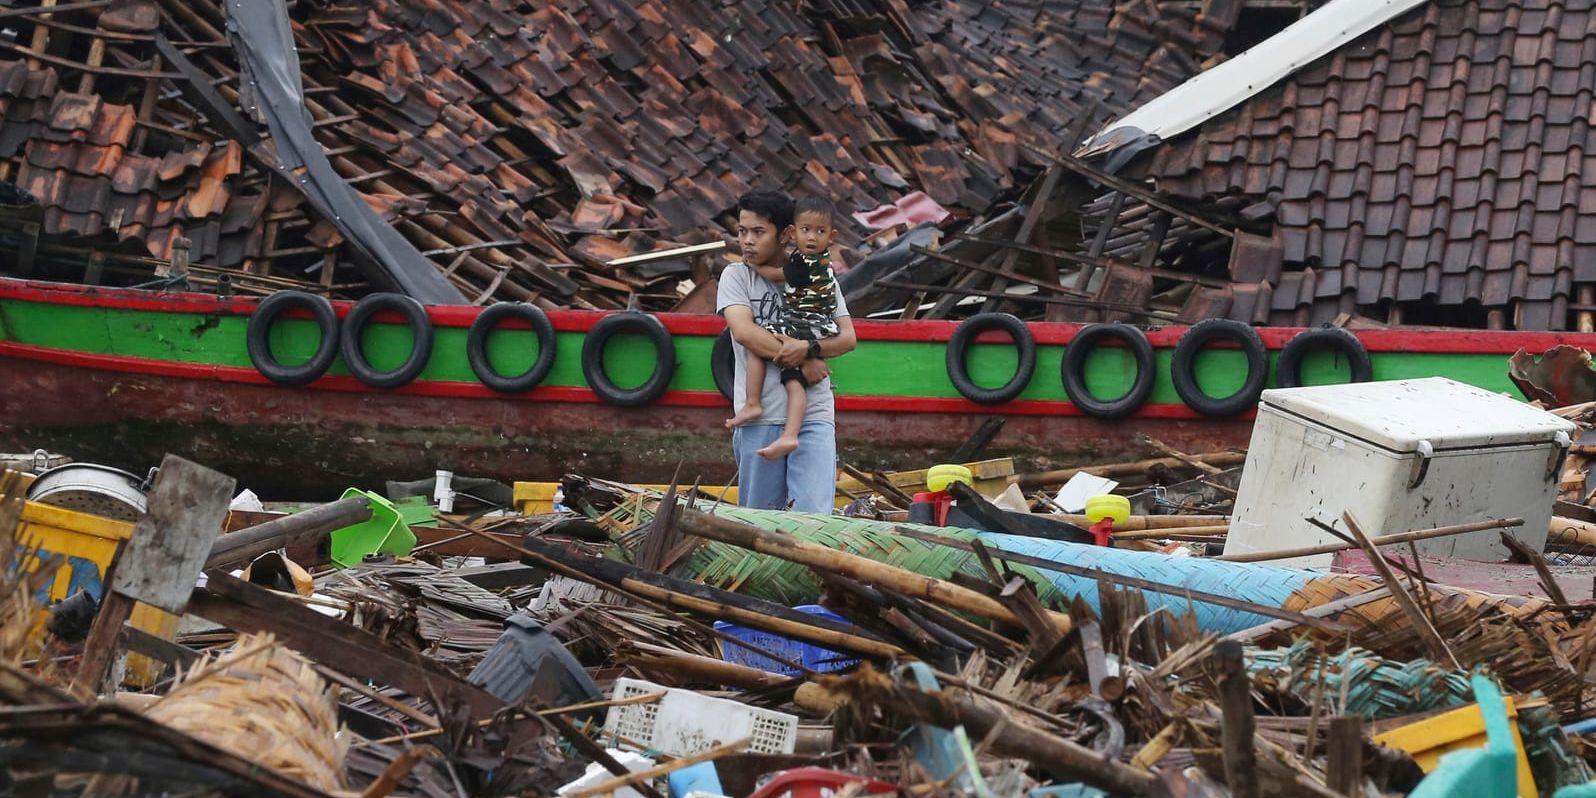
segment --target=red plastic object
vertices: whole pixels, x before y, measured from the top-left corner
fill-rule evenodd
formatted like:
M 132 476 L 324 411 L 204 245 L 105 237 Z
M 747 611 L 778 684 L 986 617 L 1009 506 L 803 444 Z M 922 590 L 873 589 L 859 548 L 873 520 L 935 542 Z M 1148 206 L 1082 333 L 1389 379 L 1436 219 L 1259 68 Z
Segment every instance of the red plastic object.
M 1090 526 L 1089 531 L 1094 535 L 1094 541 L 1097 545 L 1106 547 L 1110 545 L 1110 541 L 1113 531 L 1113 518 L 1106 518 Z
M 917 492 L 912 496 L 912 500 L 917 503 L 927 503 L 933 505 L 933 525 L 938 526 L 946 526 L 947 517 L 952 501 L 952 495 L 946 491 L 936 492 Z
M 864 783 L 864 794 L 895 793 L 898 788 L 894 785 L 852 774 L 818 767 L 803 767 L 785 771 L 775 776 L 772 780 L 752 794 L 748 798 L 779 798 L 786 795 L 790 798 L 823 798 L 825 790 L 835 791 L 851 783 Z

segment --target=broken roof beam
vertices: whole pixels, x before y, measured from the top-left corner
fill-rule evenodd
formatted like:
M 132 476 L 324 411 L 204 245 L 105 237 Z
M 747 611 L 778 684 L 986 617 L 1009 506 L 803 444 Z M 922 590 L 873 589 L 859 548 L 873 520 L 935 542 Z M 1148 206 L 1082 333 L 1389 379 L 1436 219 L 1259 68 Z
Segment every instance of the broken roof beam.
M 1232 237 L 1232 232 L 1191 211 L 1172 203 L 1149 187 L 1119 178 L 1097 169 L 1080 159 L 1070 155 L 1051 153 L 1027 143 L 1023 147 L 1043 157 L 1047 158 L 1094 182 L 1137 199 L 1151 206 L 1221 235 Z

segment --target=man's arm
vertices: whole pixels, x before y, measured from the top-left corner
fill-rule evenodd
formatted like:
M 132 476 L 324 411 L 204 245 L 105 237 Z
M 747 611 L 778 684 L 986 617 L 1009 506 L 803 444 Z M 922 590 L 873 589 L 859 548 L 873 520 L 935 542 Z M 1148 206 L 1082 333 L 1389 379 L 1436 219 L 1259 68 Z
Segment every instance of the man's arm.
M 822 339 L 820 343 L 821 358 L 833 358 L 847 353 L 856 348 L 857 341 L 856 334 L 849 316 L 842 316 L 835 319 L 839 331 L 837 335 Z
M 809 384 L 816 384 L 830 375 L 830 370 L 825 358 L 840 356 L 856 348 L 856 336 L 850 317 L 842 316 L 835 319 L 839 329 L 839 334 L 818 341 L 821 357 L 806 359 L 800 368 Z
M 746 305 L 732 305 L 724 308 L 723 314 L 734 340 L 746 349 L 762 359 L 771 360 L 783 365 L 782 360 L 798 363 L 804 355 L 806 343 L 773 334 L 756 323 L 751 308 Z

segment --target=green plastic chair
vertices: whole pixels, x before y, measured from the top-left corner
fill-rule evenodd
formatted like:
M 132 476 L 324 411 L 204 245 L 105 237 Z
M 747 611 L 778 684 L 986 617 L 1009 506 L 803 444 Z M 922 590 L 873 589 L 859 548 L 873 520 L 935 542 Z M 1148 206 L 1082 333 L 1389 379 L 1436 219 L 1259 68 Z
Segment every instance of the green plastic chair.
M 373 514 L 369 520 L 337 530 L 331 534 L 331 560 L 338 568 L 347 568 L 360 564 L 366 555 L 381 553 L 400 557 L 409 555 L 416 545 L 417 538 L 393 503 L 386 498 L 374 492 L 351 488 L 344 492 L 341 498 L 362 497 L 367 498 Z
M 1442 756 L 1438 766 L 1409 794 L 1409 798 L 1514 798 L 1517 794 L 1517 755 L 1505 703 L 1496 686 L 1484 676 L 1476 674 L 1470 680 L 1485 723 L 1487 742 L 1485 748 L 1455 751 Z

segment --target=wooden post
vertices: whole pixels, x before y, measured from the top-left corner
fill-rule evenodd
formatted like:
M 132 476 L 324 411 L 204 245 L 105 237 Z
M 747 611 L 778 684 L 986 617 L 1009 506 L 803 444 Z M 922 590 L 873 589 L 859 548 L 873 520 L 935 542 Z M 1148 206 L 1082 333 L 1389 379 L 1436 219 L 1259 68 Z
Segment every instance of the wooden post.
M 1038 190 L 1027 209 L 1015 238 L 1016 243 L 1025 244 L 1029 242 L 1042 215 L 1056 188 L 1063 170 L 1055 164 L 1048 169 Z M 998 268 L 1002 271 L 1013 270 L 1021 251 L 1010 247 L 1004 252 L 1002 260 Z M 998 295 L 987 299 L 982 305 L 981 312 L 994 312 L 1002 300 Z M 1005 290 L 1009 282 L 1006 277 L 999 276 L 991 283 L 991 290 L 1000 294 Z
M 1213 656 L 1218 670 L 1222 717 L 1222 748 L 1226 783 L 1235 798 L 1259 798 L 1258 770 L 1254 745 L 1256 729 L 1249 678 L 1244 666 L 1242 644 L 1232 641 L 1220 641 L 1215 647 Z
M 181 615 L 211 547 L 222 527 L 236 482 L 230 477 L 169 454 L 163 460 L 149 498 L 149 509 L 139 520 L 119 556 L 99 610 L 84 646 L 84 654 L 72 684 L 72 692 L 83 699 L 96 695 L 117 652 L 121 630 L 137 601 Z
M 1062 485 L 1078 473 L 1086 473 L 1106 477 L 1138 475 L 1158 466 L 1173 468 L 1187 467 L 1187 463 L 1172 457 L 1164 457 L 1129 462 L 1105 464 L 1034 473 L 1015 475 L 1009 479 L 1024 488 L 1037 488 L 1052 485 Z M 1211 465 L 1225 467 L 1244 464 L 1246 457 L 1245 452 L 1216 452 L 1190 456 L 1195 460 Z
M 1327 784 L 1329 789 L 1348 798 L 1361 798 L 1363 774 L 1363 718 L 1355 715 L 1331 717 L 1327 742 L 1328 751 Z

